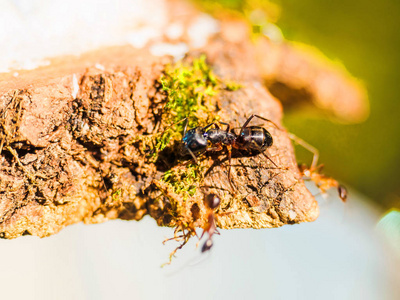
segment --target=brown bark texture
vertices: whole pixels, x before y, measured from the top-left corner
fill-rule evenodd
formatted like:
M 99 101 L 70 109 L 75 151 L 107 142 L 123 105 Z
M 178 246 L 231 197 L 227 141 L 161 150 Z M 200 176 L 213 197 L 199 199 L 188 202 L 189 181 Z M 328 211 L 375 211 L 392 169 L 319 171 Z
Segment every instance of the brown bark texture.
M 0 75 L 0 237 L 13 238 L 26 234 L 44 237 L 56 233 L 66 226 L 77 222 L 98 223 L 113 219 L 139 220 L 148 213 L 161 225 L 190 231 L 197 227 L 205 228 L 207 224 L 207 209 L 203 203 L 205 194 L 214 193 L 220 197 L 222 203 L 216 211 L 217 225 L 221 228 L 264 228 L 313 221 L 319 216 L 318 204 L 305 186 L 297 166 L 291 141 L 281 123 L 282 105 L 265 86 L 265 77 L 260 70 L 259 48 L 251 43 L 247 33 L 247 27 L 238 21 L 222 23 L 221 32 L 215 34 L 204 48 L 189 52 L 184 59 L 187 63 L 204 54 L 209 64 L 218 78 L 240 83 L 241 88 L 234 90 L 222 90 L 212 98 L 213 113 L 234 127 L 240 127 L 249 115 L 258 114 L 273 121 L 279 128 L 265 122 L 261 123 L 272 135 L 274 144 L 265 152 L 277 166 L 260 154 L 249 154 L 234 150 L 231 165 L 231 180 L 228 179 L 229 164 L 226 151 L 205 153 L 198 158 L 202 172 L 195 184 L 195 192 L 188 197 L 179 193 L 162 179 L 165 172 L 185 170 L 191 159 L 180 158 L 173 145 L 165 150 L 164 160 L 150 161 L 139 140 L 166 130 L 161 125 L 167 97 L 159 82 L 167 66 L 173 64 L 172 57 L 153 57 L 146 49 L 138 50 L 128 46 L 103 49 L 77 57 L 64 57 L 54 60 L 50 66 L 21 72 L 17 78 L 9 74 Z M 290 87 L 290 81 L 280 74 L 279 79 Z M 362 102 L 358 96 L 350 101 L 356 106 Z M 265 48 L 264 58 L 276 53 Z M 254 120 L 254 125 L 260 125 L 261 120 Z M 235 25 L 237 29 L 233 35 L 231 30 Z M 268 83 L 278 77 L 270 76 Z M 354 115 L 360 112 L 355 107 Z M 332 75 L 335 80 L 342 77 Z M 352 114 L 346 111 L 346 117 Z

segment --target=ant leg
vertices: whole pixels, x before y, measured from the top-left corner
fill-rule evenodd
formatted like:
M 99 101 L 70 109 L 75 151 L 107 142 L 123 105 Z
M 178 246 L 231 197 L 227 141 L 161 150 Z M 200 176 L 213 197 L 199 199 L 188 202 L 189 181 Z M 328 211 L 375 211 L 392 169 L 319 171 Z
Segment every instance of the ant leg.
M 233 191 L 235 189 L 232 183 L 231 178 L 231 152 L 232 148 L 231 146 L 227 146 L 228 154 L 229 163 L 228 174 L 228 180 Z
M 277 168 L 279 168 L 269 156 L 267 156 L 264 152 L 260 152 L 276 167 Z
M 205 130 L 206 130 L 213 125 L 217 128 L 215 129 L 220 129 L 220 128 L 217 123 L 213 122 L 214 123 L 211 123 L 207 125 L 202 129 Z M 228 123 L 222 122 L 218 122 L 220 123 L 227 126 L 226 132 L 228 132 L 230 128 L 230 125 Z
M 256 115 L 252 114 L 246 121 L 241 128 L 239 135 L 240 136 L 245 128 L 246 128 L 249 123 L 254 117 Z
M 220 145 L 218 145 L 214 147 L 210 147 L 206 148 L 206 151 L 221 151 L 223 148 L 223 146 L 219 144 Z
M 265 149 L 264 151 L 260 148 L 262 147 L 257 146 L 259 145 L 255 143 L 251 144 L 256 147 L 257 149 L 258 147 L 258 151 L 265 157 L 277 168 L 279 168 L 271 158 L 265 154 Z
M 228 173 L 228 179 L 231 183 L 231 147 L 227 147 L 228 153 L 229 166 Z
M 214 233 L 220 235 L 220 233 L 216 227 L 214 230 Z
M 246 121 L 241 128 L 241 130 L 239 134 L 240 135 L 241 135 L 243 131 L 254 117 L 256 117 L 265 121 L 272 123 L 277 129 L 281 130 L 279 126 L 274 123 L 274 122 L 270 120 L 255 114 L 252 114 Z
M 222 124 L 227 126 L 226 131 L 227 132 L 231 131 L 230 130 L 230 125 L 229 124 L 224 122 L 219 122 Z
M 312 163 L 310 169 L 311 170 L 313 171 L 319 168 L 317 165 L 319 157 L 319 153 L 318 149 L 309 144 L 302 139 L 291 133 L 288 133 L 289 137 L 296 143 L 312 153 L 313 153 L 313 158 Z
M 275 126 L 278 130 L 282 130 L 278 125 L 271 120 L 260 116 L 258 115 L 253 114 L 253 115 L 251 116 L 256 117 L 262 120 L 269 122 Z
M 213 125 L 217 128 L 215 129 L 220 129 L 220 128 L 217 124 L 213 122 L 214 123 L 211 123 L 207 125 L 204 127 L 203 128 L 204 132 L 206 130 Z
M 197 159 L 193 152 L 186 146 L 185 145 L 186 150 L 187 150 L 194 160 L 196 164 L 199 164 Z
M 199 242 L 203 237 L 204 235 L 207 230 L 205 229 L 203 229 L 203 231 L 200 237 L 199 238 Z

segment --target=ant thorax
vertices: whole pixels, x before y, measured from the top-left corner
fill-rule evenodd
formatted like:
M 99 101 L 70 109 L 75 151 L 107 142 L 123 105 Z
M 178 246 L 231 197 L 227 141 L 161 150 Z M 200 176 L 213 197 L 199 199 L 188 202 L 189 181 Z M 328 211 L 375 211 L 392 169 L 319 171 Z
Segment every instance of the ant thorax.
M 207 138 L 209 140 L 211 144 L 216 144 L 231 145 L 233 142 L 237 137 L 234 133 L 228 132 L 224 130 L 218 129 L 211 129 L 206 132 Z

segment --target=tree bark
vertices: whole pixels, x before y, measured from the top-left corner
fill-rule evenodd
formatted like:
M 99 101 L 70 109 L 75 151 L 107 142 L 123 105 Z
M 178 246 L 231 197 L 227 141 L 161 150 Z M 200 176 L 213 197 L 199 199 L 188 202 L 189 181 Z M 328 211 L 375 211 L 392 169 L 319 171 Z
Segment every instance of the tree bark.
M 160 79 L 173 61 L 171 57 L 154 57 L 147 49 L 138 50 L 128 46 L 108 48 L 85 54 L 78 58 L 64 57 L 54 60 L 50 66 L 19 73 L 18 78 L 8 73 L 0 76 L 0 237 L 13 238 L 26 234 L 43 237 L 56 233 L 67 225 L 79 222 L 96 223 L 116 218 L 140 220 L 146 213 L 155 218 L 158 224 L 192 232 L 197 227 L 205 227 L 207 223 L 207 209 L 203 203 L 205 194 L 213 193 L 221 197 L 221 204 L 216 213 L 217 225 L 222 228 L 264 228 L 313 221 L 317 218 L 319 212 L 317 203 L 305 186 L 297 166 L 291 142 L 281 123 L 282 105 L 265 86 L 256 49 L 251 43 L 245 26 L 239 22 L 222 23 L 221 32 L 213 36 L 205 47 L 188 52 L 184 60 L 187 64 L 204 53 L 208 63 L 220 81 L 238 82 L 242 88 L 235 90 L 223 89 L 212 98 L 213 113 L 234 127 L 240 127 L 249 115 L 256 114 L 273 121 L 279 129 L 267 122 L 262 124 L 273 136 L 273 145 L 265 153 L 277 166 L 261 154 L 252 154 L 235 151 L 231 163 L 231 179 L 228 178 L 229 164 L 226 151 L 205 154 L 199 157 L 201 174 L 194 180 L 195 192 L 189 197 L 176 191 L 163 177 L 167 171 L 184 172 L 191 160 L 180 158 L 171 144 L 167 157 L 154 161 L 150 160 L 138 140 L 161 133 L 166 128 L 160 128 L 168 96 L 161 86 Z M 238 26 L 240 34 L 231 34 L 232 25 Z M 260 120 L 255 120 L 253 124 L 260 125 Z

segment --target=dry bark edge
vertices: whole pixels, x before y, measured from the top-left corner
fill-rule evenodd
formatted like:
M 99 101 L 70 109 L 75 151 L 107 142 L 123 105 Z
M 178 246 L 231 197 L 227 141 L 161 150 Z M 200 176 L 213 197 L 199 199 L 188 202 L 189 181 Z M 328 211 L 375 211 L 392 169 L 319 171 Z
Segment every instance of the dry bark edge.
M 14 238 L 28 233 L 42 237 L 54 234 L 66 226 L 77 222 L 96 223 L 116 218 L 140 220 L 145 214 L 150 214 L 159 224 L 189 230 L 206 225 L 206 210 L 203 203 L 204 193 L 216 193 L 222 198 L 222 202 L 217 221 L 221 228 L 264 228 L 315 220 L 318 215 L 317 203 L 305 187 L 297 168 L 292 146 L 285 131 L 270 129 L 274 137 L 274 145 L 268 153 L 282 168 L 275 171 L 261 156 L 235 157 L 232 162 L 232 180 L 237 190 L 232 192 L 227 179 L 227 170 L 223 152 L 202 158 L 202 166 L 211 170 L 200 184 L 207 189 L 199 188 L 193 196 L 188 198 L 178 194 L 170 186 L 160 179 L 165 171 L 155 164 L 147 162 L 138 144 L 132 143 L 132 137 L 153 133 L 165 102 L 165 94 L 160 88 L 159 78 L 169 61 L 160 60 L 126 46 L 107 50 L 102 63 L 106 69 L 82 68 L 78 65 L 90 65 L 93 52 L 68 65 L 66 72 L 54 71 L 51 67 L 21 75 L 20 88 L 6 91 L 0 98 L 1 125 L 0 214 L 0 231 L 3 238 Z M 260 83 L 260 79 L 242 68 L 249 68 L 251 56 L 243 46 L 235 44 L 230 50 L 230 55 L 217 57 L 211 46 L 207 55 L 208 61 L 220 78 L 234 79 L 230 74 L 236 73 L 243 88 L 236 91 L 221 91 L 216 100 L 220 117 L 234 124 L 242 124 L 249 112 L 257 112 L 279 124 L 282 112 L 281 106 Z M 74 73 L 79 80 L 79 92 L 75 100 L 72 96 Z M 232 63 L 232 50 L 244 60 L 240 66 L 236 60 Z M 47 78 L 38 81 L 36 75 L 41 72 L 47 73 Z M 222 47 L 221 41 L 216 39 L 213 46 Z M 198 207 L 199 212 L 193 215 L 194 207 Z M 71 73 L 71 65 L 78 66 Z M 214 165 L 219 159 L 223 163 Z M 236 212 L 223 215 L 227 211 Z

